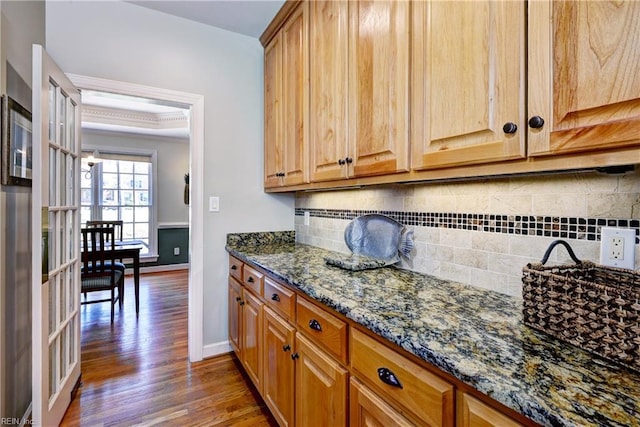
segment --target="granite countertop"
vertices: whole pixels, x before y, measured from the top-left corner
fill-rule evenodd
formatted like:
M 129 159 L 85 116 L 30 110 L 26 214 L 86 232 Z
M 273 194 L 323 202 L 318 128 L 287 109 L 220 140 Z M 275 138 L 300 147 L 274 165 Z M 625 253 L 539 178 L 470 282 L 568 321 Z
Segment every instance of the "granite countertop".
M 229 234 L 227 238 L 227 251 L 235 257 L 261 267 L 277 278 L 384 338 L 538 423 L 548 426 L 640 426 L 640 375 L 525 326 L 522 321 L 522 300 L 517 298 L 393 267 L 359 271 L 347 271 L 325 263 L 324 257 L 336 253 L 308 245 L 296 244 L 294 232 Z

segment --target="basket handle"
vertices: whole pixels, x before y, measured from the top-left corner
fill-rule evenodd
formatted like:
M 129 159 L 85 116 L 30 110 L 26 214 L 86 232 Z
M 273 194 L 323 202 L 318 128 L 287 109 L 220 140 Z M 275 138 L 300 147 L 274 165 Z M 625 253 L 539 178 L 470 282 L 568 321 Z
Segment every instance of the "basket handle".
M 572 260 L 577 264 L 583 263 L 577 258 L 569 244 L 563 240 L 554 240 L 550 245 L 546 251 L 541 261 L 542 266 L 547 262 L 550 255 L 552 251 L 558 244 L 562 244 L 567 250 Z

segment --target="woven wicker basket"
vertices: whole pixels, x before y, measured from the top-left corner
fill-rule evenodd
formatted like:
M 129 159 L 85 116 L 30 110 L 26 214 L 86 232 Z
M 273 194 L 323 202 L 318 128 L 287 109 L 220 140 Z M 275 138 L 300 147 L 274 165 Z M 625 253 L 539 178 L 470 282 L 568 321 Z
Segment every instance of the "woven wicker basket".
M 577 259 L 571 248 L 565 241 L 557 240 L 550 245 L 540 263 L 528 264 L 523 270 L 523 311 L 525 324 L 578 347 L 640 372 L 640 273 L 631 270 L 608 267 Z M 554 247 L 560 244 L 564 245 L 575 263 L 571 265 L 549 266 L 544 265 Z

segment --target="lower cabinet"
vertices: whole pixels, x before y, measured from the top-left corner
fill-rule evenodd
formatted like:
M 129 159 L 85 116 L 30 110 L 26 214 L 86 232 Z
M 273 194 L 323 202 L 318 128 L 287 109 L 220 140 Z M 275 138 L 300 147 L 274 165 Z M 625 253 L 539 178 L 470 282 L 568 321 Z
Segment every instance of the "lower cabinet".
M 294 425 L 294 384 L 295 363 L 292 358 L 295 335 L 295 329 L 268 307 L 264 309 L 264 361 L 263 398 L 280 426 L 285 427 Z
M 263 365 L 263 343 L 263 311 L 264 303 L 251 293 L 243 289 L 242 322 L 242 342 L 241 361 L 247 373 L 260 393 L 262 393 Z
M 457 427 L 521 427 L 522 425 L 509 417 L 490 407 L 479 400 L 466 393 L 458 391 L 457 396 Z
M 295 377 L 295 400 L 296 426 L 306 426 L 310 425 L 339 427 L 348 425 L 347 410 L 348 371 L 338 363 L 300 334 L 296 334 L 296 352 L 294 356 L 296 360 Z
M 354 377 L 350 379 L 350 390 L 349 394 L 350 404 L 350 426 L 355 427 L 405 427 L 418 425 L 410 421 L 376 394 Z
M 259 271 L 232 257 L 228 281 L 229 340 L 244 369 L 281 427 L 402 426 L 461 427 L 511 427 L 534 424 L 516 413 L 514 419 L 499 410 L 489 401 L 485 402 L 463 391 L 451 381 L 445 380 L 434 367 L 418 363 L 371 334 L 299 293 L 265 276 Z

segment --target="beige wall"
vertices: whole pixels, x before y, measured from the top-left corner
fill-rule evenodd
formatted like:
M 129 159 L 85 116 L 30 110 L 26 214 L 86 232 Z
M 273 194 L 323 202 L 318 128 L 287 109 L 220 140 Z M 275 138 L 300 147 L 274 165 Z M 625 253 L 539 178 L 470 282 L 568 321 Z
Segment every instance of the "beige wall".
M 594 173 L 577 173 L 529 177 L 517 177 L 448 183 L 388 186 L 369 189 L 312 193 L 299 193 L 296 198 L 296 239 L 300 242 L 349 253 L 342 236 L 349 220 L 326 218 L 318 209 L 358 210 L 498 215 L 507 215 L 516 223 L 517 216 L 535 216 L 535 223 L 545 223 L 546 217 L 550 217 L 546 227 L 551 235 L 562 218 L 631 220 L 640 219 L 640 174 L 636 172 L 624 175 L 611 176 Z M 430 226 L 414 226 L 416 247 L 411 260 L 402 264 L 405 268 L 513 295 L 521 295 L 521 270 L 528 262 L 540 260 L 549 243 L 559 237 L 534 236 L 491 231 L 478 231 Z M 588 241 L 589 234 L 586 230 L 576 234 L 575 238 L 565 238 L 571 245 L 579 258 L 599 262 L 599 241 Z M 306 208 L 317 215 L 310 218 L 310 226 L 304 226 L 302 213 Z M 559 249 L 552 259 L 567 260 L 565 249 Z M 636 266 L 640 262 L 636 249 Z

